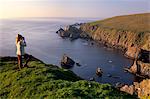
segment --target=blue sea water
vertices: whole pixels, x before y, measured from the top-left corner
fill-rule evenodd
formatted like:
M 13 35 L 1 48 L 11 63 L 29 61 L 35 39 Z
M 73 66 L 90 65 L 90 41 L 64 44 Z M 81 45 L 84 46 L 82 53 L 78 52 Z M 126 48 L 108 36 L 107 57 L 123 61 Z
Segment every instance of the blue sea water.
M 30 18 L 26 19 L 10 19 L 0 20 L 0 56 L 14 56 L 16 55 L 15 38 L 18 33 L 22 34 L 25 38 L 27 43 L 26 52 L 38 58 L 46 63 L 53 64 L 60 66 L 60 61 L 63 55 L 63 54 L 67 54 L 69 56 L 77 62 L 78 62 L 82 65 L 80 67 L 76 66 L 70 69 L 79 76 L 83 78 L 88 80 L 92 77 L 95 77 L 96 81 L 102 83 L 107 83 L 114 84 L 118 82 L 122 83 L 131 84 L 134 80 L 134 76 L 128 73 L 125 73 L 123 69 L 124 66 L 130 66 L 133 62 L 133 61 L 124 57 L 122 52 L 113 49 L 107 48 L 102 45 L 97 44 L 91 45 L 90 42 L 82 39 L 71 41 L 68 39 L 63 39 L 60 37 L 55 33 L 60 27 L 64 27 L 71 24 L 78 22 L 88 22 L 93 21 L 98 19 L 90 18 Z M 97 67 L 98 67 L 102 68 L 103 72 L 103 76 L 101 77 L 96 76 L 95 73 Z M 115 77 L 108 77 L 108 75 L 112 75 Z

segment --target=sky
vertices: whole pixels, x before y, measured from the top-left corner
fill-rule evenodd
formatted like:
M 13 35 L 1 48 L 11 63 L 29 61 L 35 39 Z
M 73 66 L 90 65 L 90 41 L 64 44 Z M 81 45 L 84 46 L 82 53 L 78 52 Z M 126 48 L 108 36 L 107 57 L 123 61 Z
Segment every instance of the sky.
M 150 11 L 150 0 L 0 0 L 0 18 L 7 18 L 34 17 L 82 17 L 101 18 L 105 18 L 115 16 L 131 14 L 142 13 L 149 13 Z

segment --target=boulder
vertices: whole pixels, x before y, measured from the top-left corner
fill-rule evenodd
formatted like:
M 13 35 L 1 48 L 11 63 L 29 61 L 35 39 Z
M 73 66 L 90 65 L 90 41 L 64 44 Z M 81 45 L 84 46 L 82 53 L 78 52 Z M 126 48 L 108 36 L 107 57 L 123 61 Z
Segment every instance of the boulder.
M 81 66 L 81 64 L 80 63 L 76 63 L 77 66 Z
M 101 68 L 98 67 L 96 70 L 96 74 L 99 76 L 102 76 L 102 72 L 103 73 Z
M 71 59 L 71 58 L 64 54 L 62 59 L 61 60 L 61 66 L 64 67 L 69 68 L 73 66 L 74 66 L 75 62 L 75 61 Z

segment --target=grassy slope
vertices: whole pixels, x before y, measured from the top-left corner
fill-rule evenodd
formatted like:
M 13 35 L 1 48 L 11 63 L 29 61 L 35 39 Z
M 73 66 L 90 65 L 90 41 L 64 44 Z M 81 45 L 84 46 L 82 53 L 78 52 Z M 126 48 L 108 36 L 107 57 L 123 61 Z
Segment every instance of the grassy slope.
M 131 15 L 119 16 L 114 17 L 99 21 L 92 22 L 89 24 L 94 25 L 98 25 L 102 27 L 109 28 L 111 28 L 123 30 L 129 30 L 137 32 L 144 32 L 149 31 L 150 33 L 150 13 L 147 13 L 143 14 L 135 14 Z
M 0 58 L 0 98 L 20 98 L 18 99 L 25 98 L 67 98 L 65 97 L 70 98 L 74 97 L 79 98 L 87 98 L 85 99 L 92 98 L 103 98 L 105 97 L 117 99 L 118 98 L 133 98 L 133 97 L 125 93 L 119 91 L 111 86 L 107 84 L 100 84 L 96 82 L 91 82 L 83 80 L 82 80 L 78 77 L 72 72 L 68 70 L 59 68 L 56 66 L 44 64 L 43 62 L 37 60 L 33 60 L 29 62 L 29 64 L 30 68 L 24 68 L 20 71 L 19 71 L 15 69 L 17 65 L 16 63 L 16 59 L 12 58 Z M 91 85 L 89 88 L 89 84 Z
M 104 39 L 106 41 L 108 41 L 108 43 L 117 42 L 114 40 L 117 40 L 119 35 L 121 35 L 121 38 L 119 42 L 119 45 L 121 45 L 125 47 L 128 46 L 130 46 L 130 44 L 133 44 L 138 46 L 146 50 L 150 50 L 149 44 L 150 32 L 150 13 L 146 13 L 142 14 L 135 14 L 131 15 L 119 16 L 114 17 L 99 21 L 92 22 L 85 25 L 85 29 L 82 29 L 94 35 L 97 34 L 97 36 L 103 35 L 101 36 L 103 37 L 98 37 Z M 99 27 L 95 30 L 90 30 L 89 28 L 93 26 L 97 26 Z M 107 38 L 109 39 L 106 39 Z

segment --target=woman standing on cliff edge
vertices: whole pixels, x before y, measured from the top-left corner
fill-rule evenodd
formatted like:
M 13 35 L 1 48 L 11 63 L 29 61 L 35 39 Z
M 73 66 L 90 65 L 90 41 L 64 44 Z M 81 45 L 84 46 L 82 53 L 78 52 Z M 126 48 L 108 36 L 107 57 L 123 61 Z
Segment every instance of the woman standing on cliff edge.
M 18 66 L 21 71 L 21 68 L 27 66 L 27 64 L 30 58 L 29 59 L 29 55 L 25 54 L 24 46 L 25 47 L 26 47 L 26 43 L 24 37 L 22 35 L 18 34 L 16 38 L 16 44 L 17 52 L 16 52 L 18 60 Z M 28 58 L 24 66 L 23 67 L 22 59 L 23 55 L 26 59 L 27 56 Z

